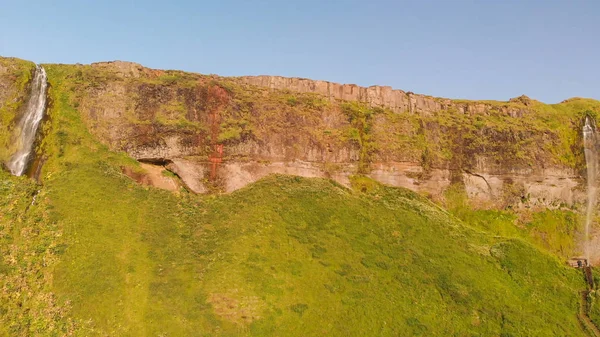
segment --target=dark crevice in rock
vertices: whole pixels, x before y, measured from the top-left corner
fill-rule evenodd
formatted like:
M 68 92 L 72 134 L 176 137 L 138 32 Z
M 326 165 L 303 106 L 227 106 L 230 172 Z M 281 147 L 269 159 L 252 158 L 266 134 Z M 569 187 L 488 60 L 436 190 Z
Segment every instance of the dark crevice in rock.
M 490 194 L 492 194 L 492 188 L 488 181 L 487 180 L 484 176 L 476 173 L 474 173 L 470 171 L 465 169 L 466 170 L 463 170 L 465 173 L 470 175 L 473 176 L 483 179 L 487 186 L 489 190 Z
M 169 159 L 165 158 L 138 158 L 137 160 L 142 163 L 144 163 L 161 166 L 167 167 L 168 165 L 172 163 L 173 162 Z

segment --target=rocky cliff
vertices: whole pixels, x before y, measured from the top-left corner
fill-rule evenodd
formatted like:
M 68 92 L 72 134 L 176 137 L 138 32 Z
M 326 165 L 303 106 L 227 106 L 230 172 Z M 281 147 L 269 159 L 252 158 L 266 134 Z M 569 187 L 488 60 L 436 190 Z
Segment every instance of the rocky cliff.
M 365 102 L 371 106 L 384 107 L 396 113 L 414 113 L 424 115 L 431 115 L 442 111 L 455 110 L 460 113 L 488 113 L 492 111 L 518 117 L 527 111 L 526 107 L 532 103 L 528 97 L 522 96 L 500 105 L 496 102 L 492 103 L 459 101 L 429 96 L 393 89 L 389 86 L 379 86 L 361 87 L 354 84 L 339 84 L 326 81 L 297 78 L 289 78 L 277 76 L 246 76 L 240 78 L 243 82 L 253 85 L 275 89 L 282 89 L 305 93 L 316 93 L 322 95 L 332 101 L 340 100 Z
M 524 95 L 505 102 L 456 100 L 435 97 L 393 89 L 388 86 L 361 87 L 354 84 L 340 84 L 325 81 L 275 76 L 246 76 L 239 78 L 242 82 L 274 90 L 288 90 L 294 92 L 320 94 L 331 102 L 348 101 L 361 101 L 372 108 L 381 108 L 392 111 L 397 119 L 410 119 L 416 115 L 426 138 L 446 138 L 441 152 L 449 150 L 445 160 L 436 159 L 432 165 L 426 165 L 429 146 L 424 144 L 420 153 L 421 157 L 391 156 L 385 149 L 398 143 L 382 141 L 378 144 L 377 161 L 373 166 L 369 176 L 385 183 L 439 195 L 458 177 L 471 197 L 487 201 L 506 199 L 508 194 L 521 195 L 521 200 L 527 203 L 550 205 L 558 201 L 572 204 L 581 200 L 580 188 L 582 163 L 579 131 L 581 127 L 581 116 L 585 113 L 596 114 L 600 106 L 597 101 L 574 98 L 555 105 L 547 105 L 531 99 Z M 389 118 L 378 118 L 375 124 L 376 132 L 396 131 Z M 458 132 L 453 135 L 440 136 L 440 132 Z M 407 137 L 420 137 L 412 132 Z M 399 133 L 406 133 L 407 129 L 403 128 Z M 490 123 L 490 119 L 496 119 L 496 123 Z M 424 170 L 430 174 L 423 175 Z
M 600 102 L 586 99 L 573 99 L 554 105 L 547 105 L 523 96 L 506 102 L 453 100 L 432 97 L 376 86 L 368 88 L 302 79 L 264 76 L 231 78 L 151 69 L 129 62 L 106 62 L 89 65 L 46 65 L 51 85 L 58 83 L 69 88 L 68 103 L 79 112 L 82 119 L 94 135 L 112 149 L 123 151 L 140 161 L 164 166 L 178 175 L 191 190 L 200 193 L 211 191 L 232 192 L 273 172 L 312 177 L 329 177 L 347 186 L 351 175 L 363 174 L 386 184 L 406 187 L 442 200 L 449 186 L 460 186 L 477 205 L 493 207 L 518 206 L 522 207 L 571 205 L 582 201 L 583 157 L 580 131 L 583 115 L 600 113 Z

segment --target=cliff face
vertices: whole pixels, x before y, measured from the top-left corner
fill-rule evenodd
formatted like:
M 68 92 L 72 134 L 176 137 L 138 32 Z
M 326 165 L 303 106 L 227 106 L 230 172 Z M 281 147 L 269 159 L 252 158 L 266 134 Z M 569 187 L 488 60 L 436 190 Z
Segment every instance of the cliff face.
M 405 187 L 442 200 L 449 186 L 459 186 L 478 205 L 483 207 L 530 206 L 540 205 L 553 207 L 581 202 L 584 164 L 580 131 L 583 114 L 600 112 L 600 101 L 574 99 L 555 105 L 546 105 L 523 96 L 507 102 L 449 100 L 410 93 L 385 87 L 364 88 L 321 81 L 266 76 L 232 78 L 148 69 L 131 62 L 106 62 L 89 65 L 47 65 L 50 84 L 57 83 L 68 88 L 68 102 L 79 114 L 93 134 L 112 149 L 123 151 L 141 161 L 162 165 L 178 175 L 191 190 L 202 193 L 214 190 L 231 192 L 273 172 L 310 177 L 328 177 L 348 186 L 350 175 L 363 174 L 386 184 Z
M 395 89 L 388 86 L 379 86 L 361 87 L 354 84 L 339 84 L 326 81 L 297 78 L 289 78 L 277 76 L 246 76 L 239 79 L 244 82 L 249 84 L 272 89 L 282 89 L 305 93 L 316 93 L 324 96 L 331 100 L 362 101 L 372 106 L 385 107 L 396 113 L 415 113 L 423 115 L 431 115 L 439 112 L 453 109 L 460 113 L 488 113 L 493 110 L 514 117 L 520 116 L 527 111 L 526 106 L 532 102 L 526 97 L 519 98 L 500 106 L 478 102 L 460 102 L 442 98 L 438 98 Z M 517 103 L 524 103 L 524 107 Z
M 373 127 L 373 135 L 379 147 L 374 162 L 371 166 L 370 176 L 382 182 L 440 196 L 448 186 L 457 181 L 462 182 L 468 195 L 480 202 L 492 203 L 501 199 L 505 203 L 513 203 L 519 198 L 527 204 L 542 204 L 547 206 L 562 202 L 569 204 L 581 201 L 581 171 L 585 168 L 581 155 L 581 142 L 579 132 L 583 113 L 597 113 L 600 107 L 599 102 L 577 98 L 555 105 L 546 105 L 524 96 L 517 97 L 505 102 L 454 100 L 434 97 L 393 89 L 388 86 L 361 87 L 353 84 L 341 84 L 324 81 L 276 76 L 248 76 L 238 78 L 244 83 L 276 90 L 288 90 L 294 92 L 319 94 L 334 103 L 341 100 L 363 102 L 373 108 L 381 108 L 392 111 L 394 115 L 377 117 Z M 390 133 L 401 134 L 417 143 L 421 135 L 432 140 L 430 144 L 423 144 L 414 157 L 403 151 L 388 151 L 401 143 L 387 137 Z M 419 128 L 397 127 L 397 119 L 418 120 Z M 444 144 L 432 151 L 440 153 L 451 151 L 428 161 L 429 150 L 438 146 L 440 141 Z M 552 126 L 551 118 L 566 123 L 560 127 Z M 490 119 L 497 119 L 500 123 L 490 123 Z

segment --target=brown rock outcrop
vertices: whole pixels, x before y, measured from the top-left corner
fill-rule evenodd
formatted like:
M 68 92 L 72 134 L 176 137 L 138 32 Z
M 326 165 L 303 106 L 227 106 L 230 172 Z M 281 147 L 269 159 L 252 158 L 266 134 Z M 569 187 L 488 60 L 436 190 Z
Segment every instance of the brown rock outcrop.
M 350 176 L 359 172 L 386 184 L 400 186 L 442 199 L 446 190 L 452 184 L 462 184 L 468 196 L 479 204 L 491 207 L 521 204 L 528 207 L 537 205 L 559 207 L 562 203 L 571 205 L 581 201 L 581 172 L 574 170 L 582 161 L 579 126 L 576 113 L 566 117 L 562 106 L 555 116 L 562 119 L 560 124 L 535 114 L 541 103 L 523 96 L 507 102 L 452 100 L 411 93 L 385 86 L 364 87 L 303 79 L 268 76 L 228 78 L 145 68 L 137 64 L 117 61 L 64 67 L 65 81 L 75 80 L 73 100 L 90 130 L 112 149 L 124 151 L 140 161 L 159 162 L 180 177 L 190 190 L 199 193 L 216 190 L 231 192 L 274 172 L 311 177 L 328 177 L 348 186 Z M 541 106 L 545 115 L 553 106 Z M 367 103 L 347 105 L 347 100 Z
M 473 102 L 458 103 L 449 99 L 440 98 L 393 89 L 389 86 L 377 86 L 363 87 L 353 84 L 340 84 L 326 81 L 297 78 L 291 78 L 276 76 L 263 76 L 250 76 L 238 77 L 242 81 L 249 84 L 272 89 L 281 89 L 304 93 L 315 93 L 323 95 L 331 100 L 341 100 L 365 102 L 374 107 L 383 107 L 398 113 L 405 112 L 420 114 L 431 114 L 442 111 L 453 109 L 461 113 L 478 114 L 487 113 L 492 110 L 497 110 L 512 116 L 520 116 L 525 109 L 510 106 L 510 102 L 506 102 L 504 106 Z

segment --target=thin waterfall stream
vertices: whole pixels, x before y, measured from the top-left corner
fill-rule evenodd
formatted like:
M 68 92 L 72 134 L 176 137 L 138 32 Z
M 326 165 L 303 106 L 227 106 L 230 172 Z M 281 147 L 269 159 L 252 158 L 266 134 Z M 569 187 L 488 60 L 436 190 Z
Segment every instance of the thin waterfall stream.
M 22 175 L 26 172 L 27 167 L 33 156 L 35 142 L 37 131 L 45 113 L 46 107 L 47 75 L 43 67 L 37 65 L 33 77 L 30 95 L 26 105 L 24 114 L 19 121 L 13 135 L 14 143 L 16 150 L 9 160 L 6 165 L 12 174 L 18 176 Z
M 585 223 L 584 252 L 586 261 L 590 264 L 590 231 L 593 220 L 595 206 L 596 206 L 598 162 L 596 127 L 594 121 L 590 116 L 586 116 L 583 131 L 584 150 L 587 172 L 587 203 Z

